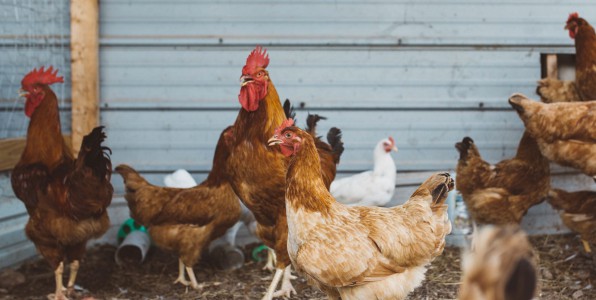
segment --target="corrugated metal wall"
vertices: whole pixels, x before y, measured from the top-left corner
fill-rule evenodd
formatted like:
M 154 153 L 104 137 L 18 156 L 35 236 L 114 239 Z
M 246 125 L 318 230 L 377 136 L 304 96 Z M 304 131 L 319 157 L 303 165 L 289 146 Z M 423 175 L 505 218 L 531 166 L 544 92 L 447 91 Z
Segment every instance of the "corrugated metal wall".
M 187 168 L 200 182 L 210 169 L 214 146 L 221 129 L 233 122 L 238 111 L 239 75 L 247 55 L 257 43 L 269 49 L 271 61 L 268 69 L 282 99 L 289 98 L 298 107 L 299 125 L 303 125 L 307 112 L 318 113 L 329 119 L 320 123 L 320 133 L 335 125 L 343 130 L 346 149 L 339 168 L 340 177 L 372 167 L 372 148 L 380 138 L 393 135 L 401 152 L 394 155 L 399 173 L 394 204 L 403 201 L 431 171 L 454 169 L 457 159 L 454 143 L 467 135 L 474 138 L 485 160 L 495 162 L 513 155 L 524 127 L 507 103 L 508 96 L 517 91 L 534 97 L 535 82 L 540 76 L 540 54 L 544 52 L 574 52 L 573 43 L 563 28 L 568 13 L 574 11 L 586 16 L 596 16 L 596 5 L 585 1 L 491 0 L 359 1 L 263 1 L 101 0 L 100 10 L 101 119 L 108 131 L 108 145 L 112 148 L 114 164 L 127 163 L 139 169 L 154 183 L 161 184 L 164 175 L 178 168 Z M 525 223 L 536 232 L 552 231 L 560 223 L 548 206 L 542 205 L 532 209 Z M 591 186 L 589 181 L 558 175 L 555 181 L 572 190 L 578 186 Z M 120 176 L 113 176 L 116 193 L 124 192 Z M 126 207 L 118 198 L 111 209 L 119 212 Z M 558 174 L 568 170 L 556 167 Z

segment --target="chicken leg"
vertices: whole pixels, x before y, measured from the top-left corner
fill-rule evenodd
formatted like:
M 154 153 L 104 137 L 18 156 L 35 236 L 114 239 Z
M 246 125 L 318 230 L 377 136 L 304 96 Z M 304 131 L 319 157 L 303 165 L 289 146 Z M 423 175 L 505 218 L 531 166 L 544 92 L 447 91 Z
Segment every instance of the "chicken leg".
M 263 268 L 263 270 L 267 270 L 272 272 L 275 268 L 274 266 L 276 262 L 276 257 L 275 252 L 271 249 L 267 247 L 267 262 Z
M 274 292 L 283 274 L 284 270 L 282 269 L 277 268 L 274 275 L 271 283 L 267 290 L 267 291 L 262 300 L 272 300 L 273 298 Z
M 189 276 L 190 280 L 190 284 L 193 289 L 197 290 L 201 290 L 204 286 L 204 284 L 198 284 L 193 270 L 192 267 L 186 267 L 186 270 Z
M 280 290 L 276 291 L 273 295 L 273 297 L 279 297 L 290 298 L 292 294 L 292 293 L 297 294 L 290 280 L 297 278 L 291 274 L 291 265 L 288 265 L 285 269 L 283 273 L 282 285 Z
M 591 255 L 592 253 L 592 251 L 590 245 L 587 241 L 582 239 L 581 241 L 582 241 L 583 246 L 586 253 L 586 254 Z
M 60 263 L 54 272 L 55 274 L 55 278 L 56 290 L 54 294 L 49 294 L 48 297 L 49 300 L 68 300 L 64 294 L 65 289 L 63 285 L 63 280 L 62 275 L 63 277 L 64 266 L 63 262 L 60 262 Z
M 172 283 L 174 284 L 179 283 L 185 286 L 187 286 L 191 283 L 190 282 L 186 280 L 185 271 L 185 267 L 180 258 L 179 260 L 179 273 L 178 278 Z
M 74 287 L 78 271 L 80 266 L 80 262 L 77 260 L 73 260 L 70 265 L 70 269 L 69 280 L 67 284 L 67 293 L 69 296 L 73 296 L 75 292 L 75 291 Z

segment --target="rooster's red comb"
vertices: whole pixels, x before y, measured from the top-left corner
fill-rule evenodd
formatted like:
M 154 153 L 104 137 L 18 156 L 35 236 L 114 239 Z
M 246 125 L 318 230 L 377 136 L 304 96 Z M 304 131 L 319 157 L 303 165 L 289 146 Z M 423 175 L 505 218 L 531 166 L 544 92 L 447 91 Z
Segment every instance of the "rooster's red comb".
M 290 118 L 284 120 L 280 126 L 275 130 L 275 135 L 280 135 L 283 130 L 294 125 L 294 119 Z
M 569 22 L 575 19 L 578 19 L 579 17 L 579 16 L 578 12 L 572 12 L 574 13 L 570 13 L 568 18 L 567 22 Z
M 60 82 L 60 83 L 64 82 L 63 76 L 57 77 L 58 69 L 54 70 L 52 65 L 45 71 L 43 65 L 39 70 L 35 69 L 30 72 L 26 75 L 24 77 L 21 82 L 22 85 L 44 84 L 49 85 Z
M 388 138 L 393 146 L 395 146 L 395 142 L 393 138 L 390 136 Z
M 258 68 L 267 68 L 270 60 L 268 55 L 265 49 L 258 45 L 249 55 L 246 60 L 246 64 L 243 68 L 243 73 L 247 74 L 252 73 Z

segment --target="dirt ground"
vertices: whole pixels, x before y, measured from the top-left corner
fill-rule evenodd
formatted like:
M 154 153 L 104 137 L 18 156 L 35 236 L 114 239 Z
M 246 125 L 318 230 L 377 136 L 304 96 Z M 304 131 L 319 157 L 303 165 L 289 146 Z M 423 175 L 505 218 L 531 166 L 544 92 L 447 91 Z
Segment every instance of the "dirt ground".
M 177 285 L 171 285 L 177 275 L 177 258 L 167 253 L 152 248 L 143 264 L 135 267 L 120 268 L 113 261 L 115 250 L 114 246 L 102 245 L 89 250 L 85 259 L 81 266 L 77 284 L 87 290 L 79 293 L 78 299 L 260 299 L 265 291 L 272 277 L 270 272 L 262 270 L 263 263 L 248 262 L 239 270 L 228 272 L 217 270 L 206 261 L 195 267 L 198 281 L 206 284 L 205 288 L 200 292 Z M 596 289 L 592 286 L 596 280 L 596 265 L 591 259 L 580 253 L 582 248 L 579 240 L 574 234 L 550 236 L 534 236 L 531 240 L 540 257 L 540 267 L 542 291 L 540 299 L 596 299 Z M 434 261 L 427 272 L 426 281 L 410 295 L 409 299 L 456 299 L 460 279 L 460 250 L 456 248 L 447 248 L 444 253 Z M 16 270 L 25 276 L 27 282 L 7 290 L 0 290 L 0 299 L 46 299 L 48 293 L 53 292 L 54 284 L 53 272 L 43 260 L 37 260 L 26 263 Z M 292 282 L 299 295 L 291 299 L 326 299 L 322 293 L 308 286 L 304 280 L 300 278 Z

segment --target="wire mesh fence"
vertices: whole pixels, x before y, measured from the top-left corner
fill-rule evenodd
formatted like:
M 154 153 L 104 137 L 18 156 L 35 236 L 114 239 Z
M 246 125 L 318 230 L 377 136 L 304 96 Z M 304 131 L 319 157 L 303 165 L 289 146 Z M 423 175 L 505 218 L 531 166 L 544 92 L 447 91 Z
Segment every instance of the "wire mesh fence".
M 70 49 L 69 45 L 70 33 L 70 1 L 66 0 L 0 0 L 0 139 L 25 136 L 28 120 L 24 113 L 24 100 L 17 95 L 22 77 L 34 68 L 51 65 L 59 70 L 59 75 L 64 76 L 64 84 L 57 84 L 51 87 L 58 97 L 64 133 L 70 131 L 69 122 L 63 122 L 70 117 Z

